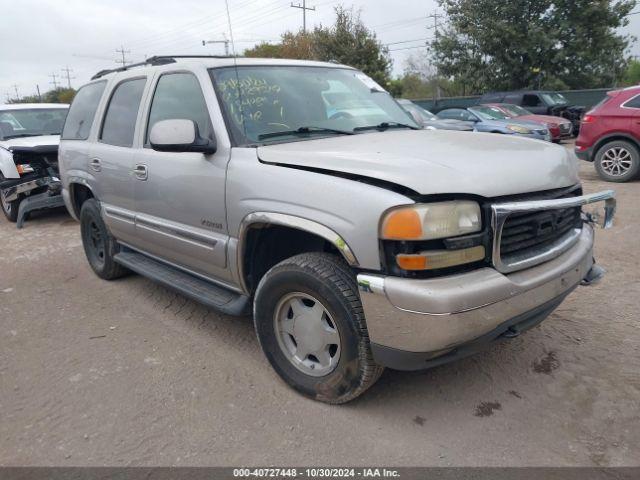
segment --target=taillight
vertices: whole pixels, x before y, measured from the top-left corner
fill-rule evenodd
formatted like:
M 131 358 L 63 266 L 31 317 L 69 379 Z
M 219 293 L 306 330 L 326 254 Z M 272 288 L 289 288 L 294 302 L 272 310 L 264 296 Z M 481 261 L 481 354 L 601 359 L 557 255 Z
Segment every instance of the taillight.
M 595 122 L 597 117 L 593 115 L 586 115 L 582 118 L 581 122 L 584 123 L 593 123 Z

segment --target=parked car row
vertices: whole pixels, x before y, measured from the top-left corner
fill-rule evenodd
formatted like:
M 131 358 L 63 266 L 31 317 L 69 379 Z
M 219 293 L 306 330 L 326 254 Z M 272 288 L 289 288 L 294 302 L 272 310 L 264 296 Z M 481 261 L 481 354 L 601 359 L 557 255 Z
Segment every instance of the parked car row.
M 481 105 L 465 108 L 447 108 L 434 114 L 408 100 L 399 100 L 400 104 L 410 113 L 415 120 L 426 128 L 436 129 L 461 130 L 507 134 L 557 142 L 577 134 L 575 152 L 578 158 L 594 163 L 597 172 L 605 181 L 624 182 L 640 177 L 640 85 L 609 92 L 603 100 L 585 114 L 584 107 L 571 106 L 561 94 L 554 92 L 534 91 L 487 94 L 480 98 Z

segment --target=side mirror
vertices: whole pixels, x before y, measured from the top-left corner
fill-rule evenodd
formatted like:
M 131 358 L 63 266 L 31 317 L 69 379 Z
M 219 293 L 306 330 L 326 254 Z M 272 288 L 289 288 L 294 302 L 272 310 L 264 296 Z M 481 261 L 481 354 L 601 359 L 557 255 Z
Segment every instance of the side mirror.
M 168 152 L 197 152 L 205 154 L 212 154 L 216 152 L 217 148 L 215 140 L 205 139 L 200 136 L 197 124 L 194 121 L 185 119 L 170 119 L 160 121 L 154 124 L 151 130 L 149 138 L 150 144 L 153 149 L 157 151 Z

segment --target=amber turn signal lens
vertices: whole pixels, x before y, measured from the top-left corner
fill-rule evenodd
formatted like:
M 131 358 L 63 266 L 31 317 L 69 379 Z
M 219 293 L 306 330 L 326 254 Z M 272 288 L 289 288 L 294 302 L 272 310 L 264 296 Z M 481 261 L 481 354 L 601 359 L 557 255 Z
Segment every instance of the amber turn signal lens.
M 399 267 L 405 270 L 425 270 L 427 265 L 427 259 L 425 255 L 413 255 L 401 254 L 396 257 L 397 263 Z
M 399 267 L 405 270 L 432 270 L 470 263 L 483 260 L 485 256 L 485 249 L 483 245 L 469 248 L 457 250 L 448 250 L 426 251 L 419 254 L 400 254 L 396 256 L 396 261 Z
M 422 238 L 422 222 L 418 213 L 413 209 L 400 209 L 389 214 L 386 218 L 383 225 L 383 236 L 385 239 L 398 240 L 410 240 Z

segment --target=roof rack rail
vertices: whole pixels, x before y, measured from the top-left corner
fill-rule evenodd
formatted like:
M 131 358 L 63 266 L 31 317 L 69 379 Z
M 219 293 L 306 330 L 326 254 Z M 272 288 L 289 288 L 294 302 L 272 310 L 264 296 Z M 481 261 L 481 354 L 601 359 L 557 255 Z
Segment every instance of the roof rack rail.
M 127 65 L 112 69 L 105 69 L 98 72 L 90 79 L 93 80 L 100 78 L 108 74 L 125 71 L 137 67 L 151 65 L 163 65 L 177 62 L 176 59 L 181 59 L 185 58 L 189 59 L 206 58 L 222 59 L 229 58 L 233 58 L 232 56 L 216 55 L 161 55 L 159 56 L 153 56 L 146 59 L 145 61 Z

